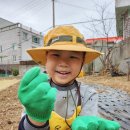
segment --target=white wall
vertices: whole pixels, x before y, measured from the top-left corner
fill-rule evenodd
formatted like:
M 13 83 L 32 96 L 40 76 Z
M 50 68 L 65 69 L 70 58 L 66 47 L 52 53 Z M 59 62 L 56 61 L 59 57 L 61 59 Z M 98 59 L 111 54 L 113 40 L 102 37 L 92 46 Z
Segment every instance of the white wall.
M 15 29 L 7 30 L 1 30 L 0 35 L 0 46 L 2 46 L 2 53 L 1 51 L 0 56 L 1 56 L 5 57 L 2 59 L 2 63 L 6 63 L 7 65 L 7 63 L 11 64 L 13 63 L 12 61 L 12 57 L 13 59 L 12 55 L 16 55 L 18 60 L 19 58 L 18 59 L 19 55 L 18 52 L 19 50 L 18 45 L 19 41 L 18 32 L 19 31 L 16 27 Z M 13 44 L 14 42 L 17 46 L 17 51 L 13 49 Z
M 128 64 L 125 62 L 130 61 L 130 42 L 125 43 L 123 45 L 123 43 L 116 46 L 118 47 L 113 50 L 113 56 L 112 61 L 113 65 L 119 65 L 119 68 L 118 68 L 120 72 L 127 73 L 128 71 Z
M 2 29 L 0 27 L 0 48 L 2 45 L 2 53 L 0 50 L 0 57 L 4 57 L 2 58 L 2 62 L 0 58 L 0 64 L 19 64 L 19 61 L 24 60 L 31 60 L 31 57 L 27 54 L 26 50 L 31 48 L 34 47 L 38 47 L 43 45 L 42 40 L 43 39 L 41 35 L 31 32 L 33 31 L 26 30 L 20 27 L 17 26 L 19 25 L 15 25 L 13 26 Z M 33 35 L 41 39 L 41 43 L 39 44 L 33 43 L 32 40 L 32 35 Z M 28 36 L 27 40 L 23 39 L 23 32 L 25 32 L 29 35 Z M 13 61 L 13 56 L 16 56 L 16 61 Z M 13 50 L 13 43 L 15 43 L 15 47 Z
M 115 6 L 117 7 L 121 7 L 130 5 L 130 0 L 115 0 Z
M 20 40 L 21 44 L 21 57 L 22 55 L 21 59 L 24 61 L 25 60 L 31 60 L 31 58 L 27 52 L 27 49 L 31 49 L 33 47 L 39 47 L 43 45 L 43 39 L 42 41 L 43 37 L 43 36 L 35 34 L 29 31 L 27 31 L 23 29 L 20 30 L 21 36 Z M 41 39 L 39 40 L 41 41 L 40 44 L 35 44 L 37 43 L 32 42 L 32 37 L 33 35 Z M 28 40 L 23 39 L 23 32 L 27 33 L 28 34 L 27 39 Z

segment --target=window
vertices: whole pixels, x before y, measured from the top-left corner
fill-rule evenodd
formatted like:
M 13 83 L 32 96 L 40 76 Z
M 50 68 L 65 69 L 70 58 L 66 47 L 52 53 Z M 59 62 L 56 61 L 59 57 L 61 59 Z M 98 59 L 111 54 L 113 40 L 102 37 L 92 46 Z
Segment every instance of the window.
M 0 60 L 2 63 L 2 58 L 4 57 L 0 56 Z
M 2 52 L 2 45 L 0 45 L 0 52 Z
M 13 61 L 16 61 L 16 55 L 13 55 Z
M 13 50 L 17 50 L 17 45 L 18 44 L 14 43 L 12 45 Z
M 34 36 L 32 36 L 32 42 L 40 44 L 40 39 L 38 37 Z
M 28 38 L 28 34 L 25 32 L 23 32 L 23 40 L 27 40 Z

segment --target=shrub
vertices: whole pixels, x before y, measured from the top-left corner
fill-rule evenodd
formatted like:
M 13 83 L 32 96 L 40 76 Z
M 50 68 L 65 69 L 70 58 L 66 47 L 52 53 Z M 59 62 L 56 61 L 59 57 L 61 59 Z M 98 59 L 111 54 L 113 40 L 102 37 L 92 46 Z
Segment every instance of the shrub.
M 15 76 L 19 75 L 19 70 L 16 68 L 15 67 L 12 71 L 13 76 Z

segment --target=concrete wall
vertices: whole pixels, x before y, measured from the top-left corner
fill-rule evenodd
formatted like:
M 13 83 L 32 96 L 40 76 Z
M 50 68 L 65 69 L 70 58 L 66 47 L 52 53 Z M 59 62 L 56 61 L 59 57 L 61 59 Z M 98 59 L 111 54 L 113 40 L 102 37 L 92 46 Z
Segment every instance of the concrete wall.
M 42 72 L 46 71 L 44 70 L 46 69 L 42 66 L 36 65 L 20 65 L 19 68 L 19 73 L 22 77 L 27 71 L 28 70 L 33 67 L 38 66 L 40 67 Z
M 43 36 L 37 33 L 33 33 L 32 30 L 29 31 L 22 28 L 22 30 L 20 27 L 20 34 L 21 38 L 20 36 L 21 50 L 21 59 L 24 60 L 30 60 L 31 58 L 26 51 L 27 49 L 34 48 L 38 47 L 43 46 Z M 39 43 L 35 43 L 32 41 L 32 37 L 35 36 L 40 39 Z M 27 39 L 24 39 L 24 38 L 23 34 L 26 33 L 27 35 Z
M 1 46 L 0 50 L 1 48 L 0 53 L 0 57 L 2 57 L 1 61 L 0 59 L 0 64 L 11 64 L 18 63 L 20 55 L 19 52 L 20 48 L 19 47 L 19 38 L 18 34 L 19 30 L 16 26 L 18 25 L 14 25 L 13 27 L 12 25 L 10 29 L 9 27 L 2 29 L 0 29 L 0 48 Z M 13 56 L 16 56 L 16 61 L 13 60 Z M 16 44 L 16 46 L 14 49 L 13 45 Z
M 112 54 L 112 64 L 118 66 L 119 71 L 127 74 L 128 70 L 128 66 L 127 61 L 130 61 L 130 38 L 128 38 L 123 42 L 117 43 L 113 43 L 116 44 L 111 54 Z M 84 68 L 85 71 L 88 72 L 91 70 L 91 71 L 96 72 L 100 72 L 102 70 L 103 66 L 103 65 L 100 59 L 98 58 L 92 62 L 94 63 L 90 65 L 92 66 L 90 66 L 86 65 Z M 99 50 L 97 51 L 101 51 L 101 42 L 99 43 L 97 42 L 95 46 L 94 44 L 94 49 Z M 107 53 L 107 48 L 105 43 L 103 43 L 104 47 L 103 45 L 102 52 Z M 102 59 L 104 56 L 103 54 Z
M 94 60 L 92 66 L 94 66 L 89 68 L 93 68 L 93 72 L 100 72 L 102 70 L 103 66 L 102 61 L 101 63 L 101 59 L 104 59 L 105 55 L 105 53 L 106 55 L 108 50 L 107 49 L 107 45 L 106 41 L 100 41 L 102 40 L 98 41 L 95 41 L 97 42 L 92 45 L 90 45 L 90 47 L 100 52 L 104 53 L 104 55 L 101 55 L 100 58 L 98 58 Z M 116 43 L 109 43 L 108 42 L 108 47 L 112 47 L 113 45 L 114 44 Z
M 128 66 L 127 61 L 130 61 L 130 37 L 129 39 L 130 35 L 130 0 L 115 0 L 116 13 L 117 25 L 117 29 L 118 35 L 123 35 L 123 36 L 125 40 L 124 44 L 123 41 L 121 44 L 117 44 L 116 48 L 113 50 L 113 58 L 112 60 L 114 65 L 119 65 L 119 71 L 126 73 L 128 72 Z M 121 27 L 123 28 L 120 28 Z M 119 33 L 120 32 L 122 33 Z
M 32 32 L 32 28 L 30 31 L 28 28 L 26 29 L 21 26 L 21 24 L 13 24 L 15 25 L 8 26 L 4 28 L 0 28 L 0 64 L 19 64 L 19 61 L 24 60 L 29 60 L 32 58 L 27 54 L 26 50 L 32 48 L 39 47 L 43 45 L 43 36 L 37 33 Z M 35 36 L 40 39 L 40 43 L 38 44 L 33 42 L 32 40 L 32 36 Z M 27 33 L 27 39 L 24 39 L 23 34 L 23 33 Z
M 123 17 L 123 35 L 124 39 L 126 39 L 130 37 L 130 9 L 128 9 L 124 14 Z M 130 6 L 128 7 L 130 8 Z
M 26 71 L 35 66 L 37 65 L 20 65 L 19 68 L 19 74 L 23 76 L 24 75 Z
M 118 66 L 119 71 L 127 74 L 128 70 L 128 66 L 127 61 L 130 61 L 130 38 L 129 38 L 124 41 L 126 42 L 114 43 L 115 44 L 116 44 L 112 52 L 111 53 L 112 57 L 111 55 L 112 59 L 111 59 L 112 61 L 112 65 L 114 65 Z M 102 70 L 103 66 L 102 62 L 101 62 L 100 58 L 98 58 L 94 60 L 93 63 L 94 64 L 86 65 L 85 66 L 83 69 L 84 71 L 89 73 L 90 71 L 93 72 L 91 71 L 96 72 L 100 72 Z M 102 52 L 104 52 L 104 55 L 103 55 L 99 57 L 103 58 L 106 52 L 107 55 L 107 48 L 105 43 L 103 43 L 104 47 L 102 48 Z M 101 45 L 100 43 L 96 43 L 96 45 L 94 45 L 94 49 L 99 50 L 97 51 L 101 51 Z
M 120 72 L 127 73 L 128 71 L 128 66 L 127 61 L 130 61 L 130 40 L 128 39 L 126 43 L 121 43 L 116 45 L 116 47 L 113 51 L 113 55 L 112 60 L 113 65 L 119 65 L 119 68 L 118 68 Z
M 22 76 L 31 68 L 37 66 L 39 66 L 40 67 L 42 72 L 46 71 L 45 70 L 45 67 L 37 65 L 26 65 L 12 64 L 7 64 L 9 65 L 5 64 L 0 64 L 0 71 L 3 70 L 4 70 L 4 74 L 7 73 L 8 74 L 12 74 L 12 71 L 14 69 L 18 69 L 19 71 L 19 75 Z M 0 75 L 1 77 L 1 72 Z M 10 71 L 11 73 L 9 73 Z
M 121 7 L 130 5 L 130 0 L 115 0 L 115 3 L 116 7 Z

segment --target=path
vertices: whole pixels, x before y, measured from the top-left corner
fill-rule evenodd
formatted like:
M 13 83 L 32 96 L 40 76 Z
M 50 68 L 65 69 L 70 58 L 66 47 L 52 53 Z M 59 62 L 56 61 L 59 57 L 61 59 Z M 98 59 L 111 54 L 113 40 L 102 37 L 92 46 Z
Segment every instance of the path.
M 1 77 L 0 82 L 0 91 L 1 91 L 8 88 L 9 87 L 19 82 L 19 79 L 14 79 L 16 78 L 12 79 L 2 79 Z

